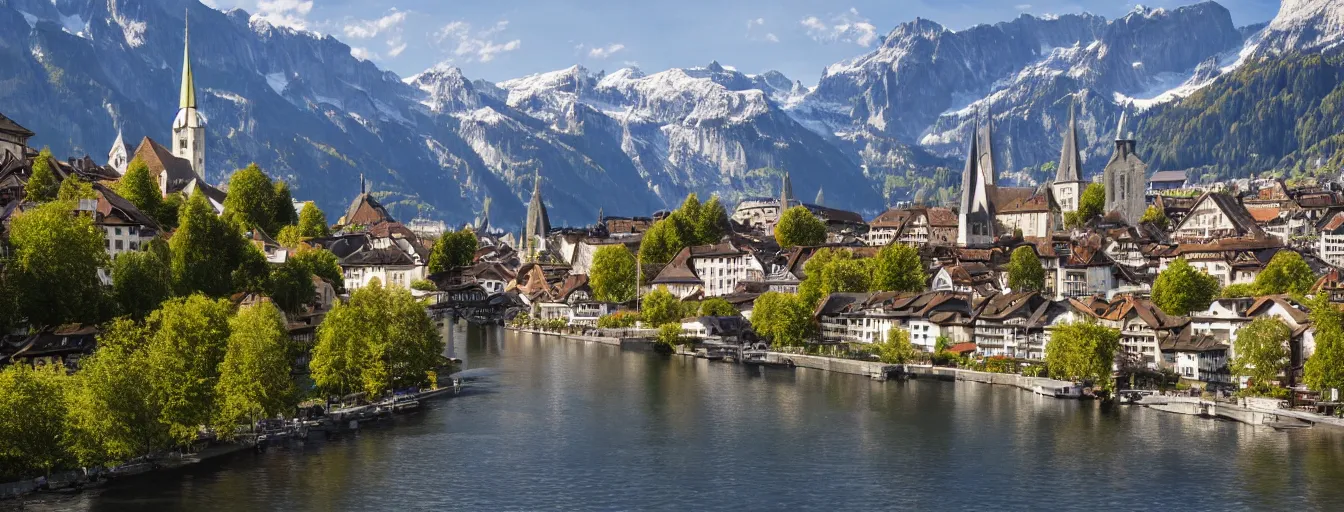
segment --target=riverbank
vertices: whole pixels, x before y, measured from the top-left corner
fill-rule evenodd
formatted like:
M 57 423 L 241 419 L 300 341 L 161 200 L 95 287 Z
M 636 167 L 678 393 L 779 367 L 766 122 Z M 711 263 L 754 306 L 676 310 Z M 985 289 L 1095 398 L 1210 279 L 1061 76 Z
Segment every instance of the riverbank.
M 764 362 L 775 365 L 809 369 L 867 377 L 877 380 L 885 380 L 895 375 L 936 380 L 973 382 L 1010 387 L 1037 394 L 1059 398 L 1077 397 L 1066 390 L 1076 391 L 1078 386 L 1074 383 L 1041 377 L 1030 377 L 1017 374 L 996 373 L 926 365 L 894 365 L 875 362 L 802 354 L 767 351 Z M 1163 412 L 1231 420 L 1255 426 L 1266 426 L 1282 429 L 1319 425 L 1344 431 L 1344 419 L 1327 417 L 1294 410 L 1272 408 L 1253 399 L 1241 403 L 1217 402 L 1191 397 L 1176 397 L 1154 396 L 1134 404 Z M 590 342 L 622 347 L 647 346 L 653 342 L 646 338 L 581 335 L 506 327 L 506 329 L 522 333 L 553 336 L 569 340 Z M 679 349 L 677 355 L 696 356 L 695 351 L 685 351 Z

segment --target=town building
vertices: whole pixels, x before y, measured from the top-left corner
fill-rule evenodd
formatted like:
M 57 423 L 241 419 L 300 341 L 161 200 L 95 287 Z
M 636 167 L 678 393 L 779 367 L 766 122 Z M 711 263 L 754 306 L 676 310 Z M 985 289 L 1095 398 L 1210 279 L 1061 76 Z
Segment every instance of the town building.
M 959 212 L 957 245 L 965 247 L 975 247 L 992 245 L 995 237 L 994 225 L 995 217 L 989 191 L 993 182 L 987 182 L 986 176 L 992 175 L 993 169 L 982 169 L 983 161 L 980 146 L 980 136 L 976 128 L 969 139 L 966 164 L 962 176 L 962 195 Z M 992 154 L 989 159 L 992 164 Z
M 1137 225 L 1145 211 L 1145 179 L 1147 166 L 1136 154 L 1136 142 L 1131 135 L 1125 132 L 1125 117 L 1122 113 L 1115 143 L 1115 150 L 1104 170 L 1104 181 L 1106 197 L 1104 211 L 1105 215 L 1117 214 L 1121 220 L 1132 226 Z
M 8 157 L 18 160 L 22 160 L 27 157 L 29 152 L 28 141 L 35 133 L 0 113 L 0 162 Z
M 1073 212 L 1077 210 L 1082 193 L 1088 183 L 1083 180 L 1082 168 L 1081 145 L 1078 140 L 1077 128 L 1074 108 L 1071 104 L 1069 116 L 1069 123 L 1065 133 L 1055 179 L 1050 185 L 1050 189 L 1061 212 Z M 1025 236 L 1049 236 L 1047 234 Z

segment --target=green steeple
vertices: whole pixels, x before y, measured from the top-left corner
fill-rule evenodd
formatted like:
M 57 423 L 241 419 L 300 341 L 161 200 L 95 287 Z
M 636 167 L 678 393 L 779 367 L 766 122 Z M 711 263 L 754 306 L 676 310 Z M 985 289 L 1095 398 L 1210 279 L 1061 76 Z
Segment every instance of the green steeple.
M 189 108 L 196 108 L 196 99 L 194 91 L 194 83 L 189 55 L 189 17 L 186 21 L 187 27 L 184 33 L 184 55 L 180 99 L 180 108 L 184 109 Z

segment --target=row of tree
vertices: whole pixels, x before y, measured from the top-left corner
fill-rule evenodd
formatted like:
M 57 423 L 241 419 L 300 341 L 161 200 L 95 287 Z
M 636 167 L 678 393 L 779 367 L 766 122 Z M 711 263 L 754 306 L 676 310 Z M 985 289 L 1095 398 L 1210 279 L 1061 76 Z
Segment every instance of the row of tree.
M 682 249 L 692 246 L 718 243 L 728 230 L 728 215 L 716 194 L 702 205 L 696 194 L 692 193 L 686 197 L 681 206 L 662 219 L 656 222 L 645 232 L 640 245 L 638 257 L 641 262 L 652 267 L 661 266 L 671 261 Z

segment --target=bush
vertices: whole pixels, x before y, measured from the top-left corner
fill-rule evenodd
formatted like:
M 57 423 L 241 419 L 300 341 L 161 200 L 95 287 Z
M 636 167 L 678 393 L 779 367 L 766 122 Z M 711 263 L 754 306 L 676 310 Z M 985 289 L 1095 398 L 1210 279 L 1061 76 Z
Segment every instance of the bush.
M 430 292 L 437 291 L 437 286 L 433 282 L 426 279 L 417 279 L 411 282 L 411 288 L 414 290 Z
M 633 328 L 640 320 L 641 315 L 637 312 L 633 311 L 620 311 L 602 316 L 597 320 L 597 328 L 610 329 Z

